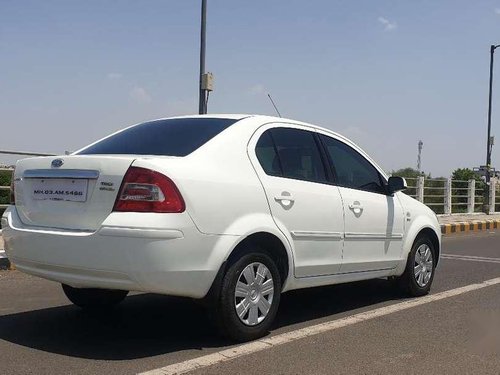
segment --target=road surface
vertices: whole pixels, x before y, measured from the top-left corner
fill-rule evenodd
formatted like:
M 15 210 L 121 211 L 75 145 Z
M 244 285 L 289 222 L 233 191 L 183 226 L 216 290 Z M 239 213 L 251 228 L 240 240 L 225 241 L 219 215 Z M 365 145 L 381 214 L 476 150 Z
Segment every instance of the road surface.
M 190 300 L 155 295 L 137 294 L 130 296 L 114 311 L 104 314 L 88 314 L 69 304 L 58 284 L 22 274 L 17 271 L 0 271 L 0 374 L 85 374 L 94 373 L 117 374 L 156 373 L 172 373 L 186 371 L 191 374 L 389 374 L 411 373 L 500 374 L 500 231 L 450 236 L 444 239 L 443 257 L 430 295 L 424 299 L 404 299 L 385 279 L 290 292 L 283 296 L 276 323 L 270 335 L 263 340 L 242 346 L 232 345 L 218 336 L 207 320 L 202 307 Z

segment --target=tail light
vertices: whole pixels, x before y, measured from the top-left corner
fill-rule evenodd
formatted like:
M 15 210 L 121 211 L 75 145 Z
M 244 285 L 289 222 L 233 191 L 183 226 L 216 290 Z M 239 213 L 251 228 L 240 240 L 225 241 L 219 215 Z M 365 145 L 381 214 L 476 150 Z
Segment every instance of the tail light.
M 14 176 L 15 172 L 13 171 L 12 171 L 10 187 L 10 204 L 13 205 L 15 204 L 15 191 Z
M 169 213 L 179 213 L 185 211 L 185 203 L 179 191 L 173 181 L 166 176 L 158 172 L 144 168 L 134 167 L 130 167 L 126 173 L 114 206 L 114 211 L 125 212 L 146 212 Z

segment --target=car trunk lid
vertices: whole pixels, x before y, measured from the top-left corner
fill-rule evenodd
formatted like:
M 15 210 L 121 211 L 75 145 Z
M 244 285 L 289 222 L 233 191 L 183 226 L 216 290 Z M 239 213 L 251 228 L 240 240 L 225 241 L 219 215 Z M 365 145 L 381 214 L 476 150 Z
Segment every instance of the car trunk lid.
M 58 158 L 46 157 L 26 159 L 19 161 L 16 167 L 15 180 L 16 207 L 22 222 L 29 226 L 44 227 L 73 230 L 92 231 L 98 229 L 107 216 L 111 213 L 124 176 L 135 158 L 130 156 L 110 155 L 71 155 Z

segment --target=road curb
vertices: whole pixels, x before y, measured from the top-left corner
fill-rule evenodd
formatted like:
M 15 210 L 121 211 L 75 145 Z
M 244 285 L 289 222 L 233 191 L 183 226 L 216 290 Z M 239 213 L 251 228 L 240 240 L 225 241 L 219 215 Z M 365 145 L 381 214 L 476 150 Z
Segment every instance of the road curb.
M 500 219 L 496 220 L 477 220 L 466 222 L 460 222 L 445 224 L 441 224 L 441 232 L 446 235 L 464 232 L 490 230 L 496 229 L 500 228 Z

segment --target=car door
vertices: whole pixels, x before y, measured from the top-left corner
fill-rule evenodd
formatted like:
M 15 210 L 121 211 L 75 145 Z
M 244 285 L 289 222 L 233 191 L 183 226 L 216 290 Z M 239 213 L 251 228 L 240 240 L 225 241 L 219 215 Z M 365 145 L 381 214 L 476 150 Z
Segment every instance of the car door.
M 386 181 L 374 165 L 360 152 L 341 140 L 322 134 L 320 137 L 331 163 L 335 177 L 344 205 L 345 227 L 342 273 L 387 269 L 395 267 L 400 261 L 404 228 L 404 211 L 397 197 L 386 194 Z
M 332 184 L 325 156 L 321 154 L 317 133 L 298 127 L 280 127 L 268 125 L 258 131 L 254 137 L 255 144 L 249 146 L 254 153 L 254 163 L 265 191 L 273 218 L 280 230 L 291 238 L 294 253 L 295 277 L 327 275 L 339 272 L 342 260 L 342 249 L 344 228 L 342 203 L 338 188 Z

